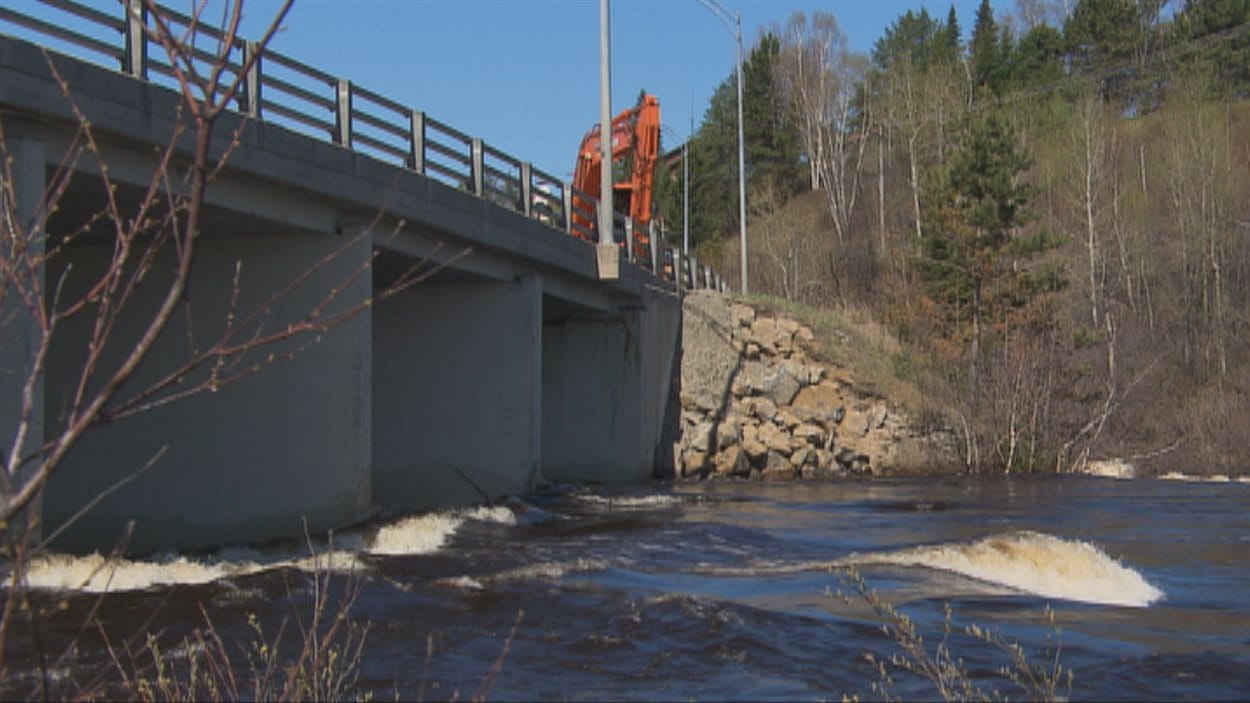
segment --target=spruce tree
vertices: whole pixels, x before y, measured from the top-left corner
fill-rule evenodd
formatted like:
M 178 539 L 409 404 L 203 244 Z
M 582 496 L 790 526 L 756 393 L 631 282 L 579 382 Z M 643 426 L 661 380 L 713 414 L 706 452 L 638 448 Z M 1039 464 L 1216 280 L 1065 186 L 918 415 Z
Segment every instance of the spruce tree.
M 1056 240 L 1043 231 L 1025 238 L 1018 231 L 1034 218 L 1026 206 L 1035 189 L 1020 178 L 1031 162 L 1018 144 L 1017 135 L 1006 119 L 994 114 L 972 114 L 960 130 L 958 149 L 929 192 L 919 266 L 931 301 L 943 312 L 951 336 L 966 341 L 974 368 L 985 326 L 1002 322 L 1026 306 L 1039 294 L 1064 285 L 1059 270 L 1045 267 L 1033 270 L 1026 264 L 1038 254 L 1056 246 Z
M 977 12 L 969 49 L 973 83 L 978 93 L 985 95 L 997 95 L 1001 86 L 1005 59 L 1001 49 L 999 28 L 994 19 L 989 0 L 982 0 Z
M 718 238 L 736 229 L 738 222 L 737 86 L 735 69 L 717 88 L 702 121 L 690 144 L 690 195 L 692 243 Z M 800 142 L 797 130 L 785 116 L 783 101 L 774 80 L 774 70 L 780 51 L 780 40 L 774 34 L 765 34 L 752 50 L 743 68 L 743 107 L 746 167 L 748 176 L 748 194 L 752 183 L 768 177 L 783 187 L 787 196 L 797 192 L 803 181 L 803 165 L 800 161 Z

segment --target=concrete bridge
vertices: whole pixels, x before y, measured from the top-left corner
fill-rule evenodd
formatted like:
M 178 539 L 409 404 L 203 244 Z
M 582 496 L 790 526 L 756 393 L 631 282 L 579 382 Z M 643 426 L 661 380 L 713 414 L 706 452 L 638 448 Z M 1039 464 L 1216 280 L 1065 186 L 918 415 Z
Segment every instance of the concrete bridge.
M 442 265 L 429 279 L 354 316 L 280 363 L 233 385 L 96 429 L 85 436 L 43 492 L 44 532 L 54 529 L 103 493 L 108 495 L 57 539 L 62 549 L 108 548 L 134 518 L 133 550 L 205 546 L 297 535 L 351 524 L 381 510 L 407 511 L 474 502 L 524 491 L 536 480 L 641 481 L 670 465 L 680 353 L 680 290 L 693 284 L 724 286 L 708 269 L 682 261 L 657 232 L 641 256 L 626 246 L 617 278 L 601 278 L 593 243 L 571 235 L 571 187 L 428 116 L 276 53 L 266 53 L 247 78 L 238 111 L 220 119 L 218 144 L 238 143 L 210 190 L 187 315 L 170 326 L 134 380 L 157 379 L 188 351 L 191 337 L 220 332 L 239 276 L 240 306 L 261 304 L 292 279 L 307 278 L 270 307 L 267 325 L 279 329 L 372 259 L 371 274 L 354 279 L 332 305 L 362 305 L 418 261 Z M 136 23 L 150 20 L 119 5 L 114 16 L 59 0 L 28 16 L 0 6 L 0 106 L 19 218 L 33 219 L 79 123 L 48 66 L 50 55 L 92 128 L 121 200 L 136 200 L 155 172 L 154 147 L 169 142 L 181 98 Z M 49 247 L 64 244 L 42 275 L 72 297 L 111 260 L 113 248 L 104 226 L 67 242 L 58 238 L 90 221 L 104 201 L 99 161 L 83 159 L 47 225 Z M 57 330 L 37 395 L 36 439 L 59 431 L 84 362 L 91 320 L 84 318 Z M 8 313 L 0 337 L 0 438 L 13 437 L 22 385 L 37 331 Z M 119 323 L 118 335 L 137 335 L 156 302 L 139 298 Z M 154 468 L 126 480 L 167 446 Z M 255 45 L 239 41 L 237 67 Z M 158 260 L 149 276 L 168 276 Z

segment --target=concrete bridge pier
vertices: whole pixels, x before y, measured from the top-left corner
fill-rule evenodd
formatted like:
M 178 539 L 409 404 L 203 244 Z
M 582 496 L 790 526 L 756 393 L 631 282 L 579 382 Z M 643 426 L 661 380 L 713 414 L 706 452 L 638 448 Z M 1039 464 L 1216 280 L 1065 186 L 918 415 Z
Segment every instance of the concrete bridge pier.
M 373 390 L 374 496 L 380 507 L 408 511 L 472 503 L 526 491 L 530 487 L 540 460 L 542 317 L 543 282 L 537 274 L 506 280 L 439 282 L 437 276 L 374 307 Z
M 664 455 L 661 446 L 666 419 L 671 420 L 670 374 L 680 343 L 680 307 L 673 292 L 644 289 L 639 306 L 625 309 L 612 316 L 567 317 L 546 322 L 543 329 L 542 462 L 544 477 L 553 480 L 609 482 L 636 482 L 650 479 L 657 468 L 656 459 Z
M 280 361 L 229 385 L 88 432 L 47 487 L 44 504 L 45 530 L 55 529 L 95 497 L 127 478 L 167 447 L 157 464 L 101 501 L 85 520 L 71 527 L 56 544 L 58 549 L 87 550 L 118 540 L 130 518 L 138 516 L 129 547 L 134 553 L 163 548 L 194 548 L 301 535 L 306 518 L 308 529 L 318 533 L 363 519 L 371 509 L 371 317 L 365 312 L 324 333 L 315 331 L 251 353 L 225 370 L 235 374 L 265 360 L 270 353 L 296 352 L 290 360 Z M 240 336 L 278 331 L 305 317 L 335 287 L 342 292 L 324 314 L 363 304 L 371 293 L 368 272 L 346 287 L 343 282 L 369 259 L 372 241 L 364 237 L 284 296 L 267 305 L 274 293 L 349 242 L 329 221 L 318 231 L 213 208 L 207 215 L 185 310 L 180 310 L 120 397 L 124 399 L 162 376 L 224 333 L 237 262 L 241 261 L 238 314 L 263 306 L 267 312 Z M 46 388 L 46 427 L 63 426 L 83 365 L 94 316 L 89 312 L 67 322 L 52 344 Z M 173 272 L 173 257 L 168 251 L 151 268 L 122 318 L 100 364 L 104 373 L 116 368 L 153 314 Z M 48 280 L 65 279 L 63 298 L 79 296 L 107 267 L 113 252 L 111 233 L 102 230 L 82 238 L 49 264 Z M 51 223 L 51 232 L 65 231 L 76 214 L 71 207 Z M 207 368 L 187 375 L 187 385 L 207 378 Z

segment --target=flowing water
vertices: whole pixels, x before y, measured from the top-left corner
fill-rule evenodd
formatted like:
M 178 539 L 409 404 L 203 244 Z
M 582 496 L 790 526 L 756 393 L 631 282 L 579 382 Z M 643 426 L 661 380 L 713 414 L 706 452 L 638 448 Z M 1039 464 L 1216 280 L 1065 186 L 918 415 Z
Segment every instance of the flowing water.
M 778 483 L 733 482 L 619 487 L 568 487 L 481 508 L 410 517 L 336 537 L 332 551 L 319 557 L 361 588 L 352 613 L 370 623 L 360 684 L 381 699 L 461 700 L 489 692 L 489 699 L 778 700 L 877 698 L 875 664 L 899 650 L 854 584 L 852 573 L 914 621 L 930 652 L 942 640 L 948 605 L 955 629 L 945 643 L 975 684 L 1017 699 L 1030 697 L 995 673 L 1011 660 L 1003 650 L 959 631 L 971 623 L 1019 644 L 1038 666 L 1058 662 L 1072 670 L 1072 699 L 1250 699 L 1250 483 L 1043 477 Z M 312 561 L 295 547 L 271 546 L 103 565 L 98 558 L 48 557 L 30 571 L 38 606 L 64 608 L 44 621 L 39 640 L 46 651 L 62 650 L 93 606 L 115 641 L 142 629 L 161 630 L 171 643 L 204 621 L 201 606 L 231 645 L 246 641 L 249 612 L 270 628 L 310 606 Z M 56 682 L 79 680 L 106 661 L 98 632 L 81 634 L 74 655 L 49 667 Z M 36 680 L 30 631 L 22 630 L 9 643 L 8 696 L 30 690 Z M 897 673 L 891 694 L 905 699 L 938 697 L 928 681 Z M 490 670 L 506 654 L 497 678 Z

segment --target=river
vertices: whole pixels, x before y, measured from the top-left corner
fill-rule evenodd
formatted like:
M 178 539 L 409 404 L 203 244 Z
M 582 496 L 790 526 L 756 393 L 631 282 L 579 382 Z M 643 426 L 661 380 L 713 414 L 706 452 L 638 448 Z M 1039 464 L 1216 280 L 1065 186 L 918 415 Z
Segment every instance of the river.
M 1250 484 L 1236 481 L 1120 480 L 1084 477 L 998 477 L 788 483 L 718 482 L 616 487 L 564 487 L 491 506 L 404 518 L 335 538 L 336 584 L 355 578 L 359 591 L 352 614 L 370 623 L 359 685 L 379 698 L 442 700 L 488 695 L 490 700 L 800 700 L 880 697 L 881 676 L 873 663 L 900 651 L 854 584 L 854 576 L 914 620 L 931 654 L 943 635 L 948 605 L 954 630 L 945 642 L 973 685 L 1019 699 L 1031 696 L 994 672 L 1012 662 L 1001 648 L 961 633 L 971 623 L 1019 645 L 1037 666 L 1059 663 L 1072 671 L 1070 698 L 1103 700 L 1250 699 Z M 201 604 L 232 647 L 245 640 L 249 612 L 271 628 L 312 599 L 309 576 L 293 544 L 125 562 L 97 573 L 87 590 L 111 590 L 99 603 L 103 630 L 117 638 L 145 627 L 175 640 L 202 622 Z M 61 587 L 83 585 L 96 561 L 54 555 L 32 568 L 37 605 L 62 609 L 46 617 L 39 638 L 52 652 L 72 638 L 98 596 Z M 50 667 L 56 683 L 81 679 L 106 661 L 98 633 L 82 634 L 75 655 Z M 30 690 L 36 680 L 29 631 L 20 630 L 9 647 L 8 695 Z M 938 697 L 930 681 L 896 671 L 887 694 L 906 699 Z M 488 674 L 503 654 L 497 678 Z

